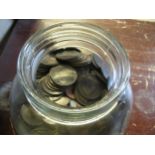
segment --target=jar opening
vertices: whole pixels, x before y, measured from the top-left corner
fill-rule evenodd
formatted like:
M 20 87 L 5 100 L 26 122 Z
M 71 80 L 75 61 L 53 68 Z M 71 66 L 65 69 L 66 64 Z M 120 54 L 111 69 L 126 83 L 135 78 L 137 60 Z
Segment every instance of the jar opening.
M 105 31 L 101 28 L 90 24 L 84 23 L 61 23 L 52 26 L 46 29 L 36 33 L 26 42 L 21 51 L 18 59 L 17 72 L 27 97 L 28 96 L 31 98 L 30 103 L 40 104 L 42 107 L 46 107 L 48 109 L 53 109 L 56 111 L 61 111 L 68 114 L 73 113 L 71 114 L 78 113 L 76 114 L 94 111 L 105 107 L 118 97 L 120 93 L 124 90 L 129 80 L 130 74 L 130 67 L 128 58 L 125 51 L 115 38 L 110 34 Z M 110 80 L 109 87 L 109 91 L 106 96 L 99 101 L 94 104 L 78 109 L 69 109 L 57 106 L 58 105 L 50 105 L 38 95 L 34 84 L 35 76 L 34 74 L 38 65 L 39 60 L 47 53 L 51 51 L 67 47 L 72 48 L 76 48 L 81 49 L 87 52 L 95 53 L 100 57 L 105 69 L 104 68 L 104 73 Z

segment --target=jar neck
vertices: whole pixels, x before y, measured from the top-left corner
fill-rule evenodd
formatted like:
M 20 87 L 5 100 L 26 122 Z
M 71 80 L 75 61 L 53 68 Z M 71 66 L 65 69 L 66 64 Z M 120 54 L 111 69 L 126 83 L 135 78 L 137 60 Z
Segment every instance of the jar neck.
M 20 81 L 24 89 L 27 98 L 31 105 L 42 115 L 48 119 L 52 118 L 54 120 L 63 123 L 65 122 L 73 124 L 78 124 L 84 122 L 89 122 L 102 117 L 108 114 L 117 104 L 117 100 L 122 92 L 125 88 L 128 83 L 130 75 L 130 67 L 128 59 L 126 53 L 122 47 L 113 36 L 106 32 L 102 29 L 96 26 L 88 24 L 82 23 L 62 23 L 50 27 L 44 30 L 34 34 L 25 44 L 22 49 L 19 56 L 17 70 Z M 72 47 L 87 49 L 89 51 L 98 55 L 102 58 L 106 74 L 110 82 L 109 87 L 109 91 L 106 96 L 99 101 L 92 105 L 79 109 L 70 109 L 62 108 L 56 105 L 57 104 L 50 105 L 44 100 L 41 98 L 35 88 L 34 80 L 35 80 L 34 74 L 42 55 L 44 55 L 50 51 L 63 48 L 70 47 L 72 44 Z

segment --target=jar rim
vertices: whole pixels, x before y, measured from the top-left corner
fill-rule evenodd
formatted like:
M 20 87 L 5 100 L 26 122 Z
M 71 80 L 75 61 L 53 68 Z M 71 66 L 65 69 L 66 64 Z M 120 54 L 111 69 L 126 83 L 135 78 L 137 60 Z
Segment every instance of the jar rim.
M 65 22 L 61 23 L 55 24 L 37 32 L 32 35 L 26 42 L 21 50 L 18 58 L 17 67 L 17 73 L 21 83 L 24 88 L 25 91 L 33 98 L 37 101 L 39 101 L 44 105 L 47 105 L 49 109 L 50 108 L 51 108 L 57 111 L 60 111 L 68 113 L 80 113 L 93 111 L 99 109 L 104 106 L 107 105 L 118 97 L 126 87 L 129 81 L 130 75 L 130 65 L 128 57 L 126 52 L 125 51 L 125 50 L 115 37 L 110 33 L 104 30 L 104 28 L 89 23 L 79 22 Z M 124 54 L 124 57 L 127 64 L 127 67 L 125 71 L 124 80 L 118 87 L 115 92 L 113 92 L 109 98 L 103 101 L 102 99 L 93 106 L 88 106 L 78 109 L 72 109 L 60 107 L 47 104 L 46 103 L 46 101 L 42 100 L 33 90 L 29 85 L 23 74 L 23 69 L 22 64 L 23 58 L 22 58 L 27 47 L 27 46 L 31 44 L 31 41 L 41 34 L 57 27 L 61 27 L 62 28 L 65 26 L 77 26 L 75 25 L 81 26 L 85 28 L 88 28 L 94 31 L 94 32 L 102 34 L 107 37 L 111 42 L 112 39 L 112 43 L 118 48 L 120 52 Z

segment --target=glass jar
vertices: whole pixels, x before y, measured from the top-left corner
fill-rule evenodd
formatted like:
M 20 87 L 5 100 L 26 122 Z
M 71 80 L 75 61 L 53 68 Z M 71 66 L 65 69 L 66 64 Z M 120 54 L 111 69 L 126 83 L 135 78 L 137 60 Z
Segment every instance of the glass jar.
M 19 55 L 17 67 L 17 74 L 14 80 L 10 96 L 11 108 L 11 118 L 14 129 L 17 134 L 67 134 L 65 135 L 74 134 L 123 134 L 127 124 L 132 105 L 132 93 L 129 81 L 130 75 L 130 64 L 126 52 L 114 37 L 103 29 L 94 25 L 83 23 L 79 23 L 62 23 L 54 25 L 31 36 L 29 40 L 24 45 Z M 54 50 L 62 49 L 60 48 L 77 48 L 86 52 L 87 53 L 94 53 L 100 57 L 98 57 L 103 69 L 103 73 L 108 80 L 108 93 L 101 99 L 94 104 L 80 108 L 72 109 L 59 106 L 53 103 L 49 104 L 38 92 L 35 85 L 35 77 L 37 68 L 41 59 L 48 53 Z M 20 116 L 24 113 L 27 118 L 22 118 L 25 116 Z

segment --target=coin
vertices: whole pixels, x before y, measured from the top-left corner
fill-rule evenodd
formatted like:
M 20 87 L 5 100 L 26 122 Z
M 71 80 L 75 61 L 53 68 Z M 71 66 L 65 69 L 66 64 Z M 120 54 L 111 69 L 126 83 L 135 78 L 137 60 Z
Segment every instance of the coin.
M 23 104 L 21 108 L 20 113 L 22 118 L 28 125 L 35 126 L 41 125 L 43 123 L 40 116 L 36 113 L 34 109 L 28 105 Z
M 92 75 L 96 76 L 99 80 L 103 82 L 103 83 L 107 90 L 107 85 L 108 81 L 103 74 L 102 76 L 100 72 L 96 70 L 92 70 L 91 73 Z
M 103 88 L 102 87 L 102 83 L 93 76 L 89 75 L 90 76 L 85 77 L 87 76 L 81 76 L 77 83 L 77 86 L 76 86 L 79 91 L 81 92 L 82 96 L 83 96 L 89 99 L 97 99 L 101 97 L 102 95 Z
M 57 96 L 53 97 L 49 97 L 49 100 L 53 102 L 60 99 L 62 96 Z
M 77 59 L 77 58 L 81 56 L 80 52 L 75 50 L 66 50 L 62 52 L 56 54 L 56 58 L 59 60 L 64 61 L 73 61 Z
M 73 82 L 74 84 L 77 78 L 77 74 L 76 70 L 73 70 L 75 69 L 71 67 L 66 65 L 58 65 L 58 66 L 51 68 L 50 73 L 49 73 L 51 77 L 54 82 L 55 83 L 60 86 L 69 86 L 73 84 Z
M 70 100 L 69 105 L 70 108 L 78 108 L 82 107 L 79 103 L 74 100 Z
M 55 101 L 55 103 L 56 103 L 63 106 L 67 106 L 70 100 L 68 97 L 61 97 L 61 98 Z
M 92 60 L 91 55 L 83 55 L 80 57 L 75 61 L 71 63 L 72 66 L 77 67 L 85 66 L 90 64 Z
M 50 67 L 55 66 L 59 64 L 56 58 L 55 57 L 48 54 L 49 55 L 45 55 L 45 56 L 42 60 L 40 64 L 41 66 Z
M 76 99 L 75 98 L 73 91 L 73 87 L 69 87 L 67 88 L 66 88 L 65 92 L 68 97 L 72 99 Z

